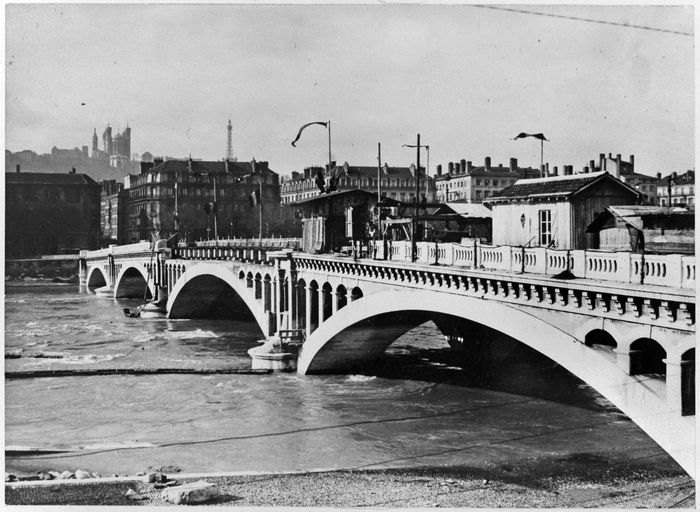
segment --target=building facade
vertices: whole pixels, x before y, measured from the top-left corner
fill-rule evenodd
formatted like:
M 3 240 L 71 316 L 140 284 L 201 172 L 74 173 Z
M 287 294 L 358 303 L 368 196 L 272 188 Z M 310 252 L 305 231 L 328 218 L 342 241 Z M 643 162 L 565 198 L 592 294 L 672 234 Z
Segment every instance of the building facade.
M 5 253 L 7 259 L 32 257 L 42 255 L 74 253 L 81 249 L 94 249 L 98 247 L 100 228 L 100 185 L 87 175 L 74 173 L 38 173 L 18 172 L 5 173 L 6 199 L 5 224 Z
M 456 202 L 481 203 L 504 188 L 513 184 L 519 179 L 540 177 L 540 170 L 531 167 L 523 168 L 518 166 L 517 159 L 511 158 L 508 167 L 501 165 L 492 166 L 490 157 L 485 157 L 483 166 L 473 166 L 471 162 L 463 159 L 458 162 L 449 162 L 445 173 L 441 165 L 437 165 L 437 174 L 435 178 L 436 198 L 437 202 Z
M 182 238 L 189 241 L 227 237 L 255 237 L 259 235 L 261 218 L 263 237 L 280 233 L 280 187 L 277 173 L 269 169 L 267 162 L 248 162 L 181 160 L 167 160 L 155 159 L 153 163 L 141 162 L 141 174 L 125 177 L 125 188 L 128 192 L 128 241 L 150 240 L 154 237 L 164 238 L 179 233 Z
M 102 187 L 101 198 L 101 214 L 100 218 L 101 246 L 116 244 L 120 245 L 128 243 L 127 229 L 128 223 L 128 191 L 124 189 L 124 184 L 113 180 L 106 180 L 101 183 Z
M 385 164 L 379 169 L 375 166 L 350 166 L 347 162 L 338 166 L 333 165 L 333 170 L 329 173 L 327 167 L 306 167 L 303 173 L 293 172 L 291 179 L 281 183 L 281 196 L 282 204 L 293 203 L 316 196 L 321 194 L 321 186 L 326 188 L 330 186 L 336 191 L 362 190 L 376 194 L 379 186 L 381 196 L 399 201 L 411 203 L 415 201 L 416 191 L 416 172 L 414 164 L 408 167 L 391 167 Z M 423 167 L 418 175 L 419 182 L 419 201 L 424 202 L 433 202 L 435 198 L 435 184 L 433 179 L 426 176 Z
M 657 190 L 658 201 L 660 206 L 685 206 L 694 211 L 695 204 L 694 185 L 694 170 L 689 170 L 684 173 L 679 175 L 678 173 L 674 172 L 663 178 L 659 175 Z
M 493 244 L 498 245 L 545 247 L 559 249 L 584 249 L 593 247 L 593 237 L 586 230 L 596 216 L 611 205 L 633 205 L 639 202 L 641 194 L 633 188 L 606 172 L 588 172 L 573 174 L 571 167 L 567 165 L 565 175 L 520 180 L 487 200 L 492 209 L 493 229 Z

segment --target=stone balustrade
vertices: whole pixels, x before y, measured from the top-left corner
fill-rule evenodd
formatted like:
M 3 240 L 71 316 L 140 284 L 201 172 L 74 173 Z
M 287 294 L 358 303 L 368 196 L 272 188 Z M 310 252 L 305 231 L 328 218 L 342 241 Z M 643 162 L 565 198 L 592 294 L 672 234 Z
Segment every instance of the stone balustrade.
M 441 243 L 417 242 L 416 247 L 416 263 L 435 264 L 499 271 L 555 275 L 568 270 L 576 277 L 596 280 L 686 288 L 695 288 L 695 257 L 676 254 L 646 255 L 628 252 L 609 252 L 593 250 L 561 250 L 542 248 L 528 248 L 508 246 L 493 246 L 480 244 L 464 245 L 453 243 Z M 376 259 L 411 262 L 411 243 L 407 241 L 386 243 L 387 258 L 383 258 L 385 250 L 381 243 L 377 245 Z

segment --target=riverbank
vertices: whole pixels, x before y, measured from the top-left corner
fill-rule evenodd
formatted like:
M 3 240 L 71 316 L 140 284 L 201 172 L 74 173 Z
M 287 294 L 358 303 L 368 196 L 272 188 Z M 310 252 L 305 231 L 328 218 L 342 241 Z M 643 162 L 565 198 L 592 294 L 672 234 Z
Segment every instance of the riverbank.
M 614 475 L 606 460 L 580 456 L 571 457 L 559 464 L 528 459 L 518 464 L 498 465 L 487 468 L 458 467 L 291 473 L 283 474 L 254 474 L 226 476 L 172 474 L 167 477 L 183 483 L 202 479 L 216 484 L 219 492 L 207 505 L 234 506 L 374 507 L 402 508 L 407 507 L 472 507 L 489 508 L 504 507 L 519 508 L 562 507 L 667 508 L 672 507 L 695 508 L 695 482 L 679 469 L 649 468 L 649 463 L 631 462 L 621 471 L 618 464 Z M 92 481 L 34 482 L 22 484 L 6 484 L 5 499 L 7 505 L 165 505 L 160 489 L 141 480 L 114 479 L 110 481 Z M 135 500 L 129 497 L 130 489 L 142 498 Z

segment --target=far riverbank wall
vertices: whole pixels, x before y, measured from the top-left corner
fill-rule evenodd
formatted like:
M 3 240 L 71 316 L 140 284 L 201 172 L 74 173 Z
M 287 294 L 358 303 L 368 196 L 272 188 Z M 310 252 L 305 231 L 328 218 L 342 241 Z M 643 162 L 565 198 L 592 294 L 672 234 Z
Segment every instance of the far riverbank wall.
M 51 279 L 56 278 L 78 280 L 78 254 L 73 255 L 49 255 L 28 259 L 23 259 L 5 260 L 5 276 L 6 280 L 15 280 L 27 278 Z

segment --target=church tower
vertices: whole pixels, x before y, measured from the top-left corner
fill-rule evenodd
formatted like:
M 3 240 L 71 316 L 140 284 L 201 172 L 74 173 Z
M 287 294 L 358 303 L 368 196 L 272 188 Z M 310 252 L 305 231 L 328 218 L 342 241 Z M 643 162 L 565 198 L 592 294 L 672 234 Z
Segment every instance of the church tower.
M 94 128 L 94 132 L 92 138 L 92 158 L 96 158 L 98 155 L 98 137 L 96 132 L 96 128 Z
M 227 127 L 227 142 L 226 159 L 229 160 L 233 160 L 232 141 L 232 127 L 231 120 L 229 119 Z

